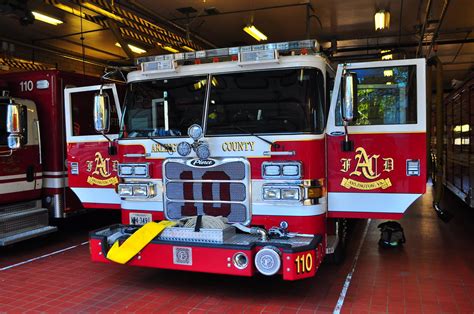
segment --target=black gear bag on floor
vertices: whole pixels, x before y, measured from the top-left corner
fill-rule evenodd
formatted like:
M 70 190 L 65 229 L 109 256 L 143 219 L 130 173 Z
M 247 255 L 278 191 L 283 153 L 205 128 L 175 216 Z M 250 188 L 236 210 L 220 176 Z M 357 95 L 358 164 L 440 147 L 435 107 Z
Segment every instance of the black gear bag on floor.
M 402 226 L 398 222 L 394 221 L 388 221 L 378 225 L 379 230 L 380 228 L 381 236 L 379 241 L 379 245 L 383 247 L 397 247 L 401 245 L 406 242 L 404 232 Z

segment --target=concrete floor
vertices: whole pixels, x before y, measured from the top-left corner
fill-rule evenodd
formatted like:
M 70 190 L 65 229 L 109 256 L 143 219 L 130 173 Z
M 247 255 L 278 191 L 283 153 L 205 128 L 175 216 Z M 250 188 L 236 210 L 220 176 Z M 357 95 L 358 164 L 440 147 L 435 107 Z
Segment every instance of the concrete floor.
M 209 312 L 224 313 L 333 313 L 340 296 L 347 276 L 354 266 L 354 260 L 358 247 L 362 245 L 350 285 L 342 305 L 341 313 L 474 313 L 474 210 L 467 207 L 450 193 L 446 193 L 446 206 L 455 217 L 448 223 L 439 220 L 431 207 L 432 199 L 430 191 L 410 208 L 401 222 L 408 240 L 404 247 L 393 249 L 380 249 L 377 244 L 379 237 L 378 220 L 356 222 L 345 262 L 340 265 L 323 265 L 314 278 L 297 282 L 285 282 L 277 278 L 256 277 L 246 278 L 129 267 L 120 265 L 91 263 L 87 245 L 81 245 L 87 238 L 87 231 L 117 221 L 119 216 L 108 213 L 93 213 L 63 225 L 61 232 L 44 238 L 32 240 L 9 247 L 0 249 L 0 312 L 71 312 L 137 312 L 141 313 L 154 312 L 193 313 Z M 72 246 L 69 250 L 9 268 L 9 266 Z M 367 235 L 363 237 L 368 222 Z

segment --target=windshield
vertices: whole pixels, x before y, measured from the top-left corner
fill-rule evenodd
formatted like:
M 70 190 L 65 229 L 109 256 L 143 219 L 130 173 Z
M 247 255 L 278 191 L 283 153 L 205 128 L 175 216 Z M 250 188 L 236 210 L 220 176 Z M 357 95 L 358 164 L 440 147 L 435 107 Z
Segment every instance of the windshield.
M 324 77 L 320 70 L 311 68 L 289 69 L 231 73 L 212 75 L 207 120 L 207 135 L 267 133 L 299 133 L 303 132 L 320 133 L 324 130 Z M 129 84 L 125 103 L 123 131 L 124 137 L 147 137 L 186 136 L 188 127 L 194 124 L 202 125 L 208 76 L 194 76 L 137 82 Z
M 305 68 L 223 74 L 213 75 L 211 87 L 206 133 L 210 135 L 227 134 L 242 134 L 244 130 L 250 133 L 281 133 L 314 132 L 320 133 L 324 128 L 323 105 L 324 99 L 324 79 L 320 70 L 312 68 Z
M 195 123 L 201 125 L 202 120 L 207 78 L 206 76 L 196 76 L 194 77 L 185 77 L 170 79 L 165 79 L 146 81 L 129 84 L 125 102 L 125 111 L 123 127 L 124 132 L 128 137 L 167 136 L 186 136 L 188 127 Z

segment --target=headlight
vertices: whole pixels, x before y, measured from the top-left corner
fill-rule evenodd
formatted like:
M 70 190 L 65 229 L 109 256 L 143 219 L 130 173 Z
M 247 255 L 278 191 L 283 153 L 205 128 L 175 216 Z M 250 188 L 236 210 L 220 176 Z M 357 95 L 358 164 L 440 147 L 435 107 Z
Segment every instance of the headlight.
M 299 193 L 299 189 L 297 188 L 284 188 L 282 189 L 281 190 L 281 199 L 286 200 L 299 200 L 300 198 Z
M 133 196 L 147 196 L 148 194 L 148 187 L 145 185 L 134 185 L 133 188 Z
M 264 188 L 263 191 L 263 198 L 266 200 L 276 200 L 280 199 L 281 195 L 281 192 L 279 188 Z
M 202 137 L 203 133 L 202 127 L 201 126 L 197 124 L 192 124 L 188 129 L 188 136 L 192 138 L 193 140 L 197 140 Z
M 280 166 L 278 165 L 269 165 L 265 167 L 264 168 L 264 175 L 267 176 L 279 176 L 280 174 Z
M 126 184 L 119 184 L 118 188 L 118 192 L 121 197 L 151 197 L 155 196 L 154 193 L 155 195 L 154 185 L 150 183 L 140 184 L 142 183 L 128 183 Z
M 134 170 L 135 177 L 136 176 L 141 176 L 139 177 L 147 176 L 148 172 L 148 168 L 147 165 L 141 164 L 143 165 L 135 165 Z
M 133 174 L 133 166 L 127 165 L 120 165 L 119 170 L 121 176 L 128 176 Z
M 185 142 L 182 142 L 178 144 L 177 149 L 178 154 L 184 157 L 189 155 L 191 152 L 192 147 L 191 146 L 189 143 Z
M 196 155 L 197 155 L 199 159 L 205 160 L 205 159 L 209 158 L 210 154 L 209 146 L 206 144 L 200 144 L 196 149 Z
M 122 164 L 119 164 L 118 169 L 118 175 L 119 177 L 130 178 L 148 178 L 149 176 L 149 164 L 147 163 L 131 164 L 133 163 L 126 163 Z
M 301 175 L 300 174 L 299 169 L 299 165 L 292 164 L 288 165 L 282 165 L 282 172 L 283 176 L 292 176 L 292 177 Z
M 285 162 L 262 162 L 262 177 L 269 179 L 300 179 L 302 176 L 302 167 L 301 162 L 296 162 L 289 161 Z
M 269 186 L 263 186 L 263 199 L 266 200 L 292 201 L 300 201 L 302 195 L 301 191 L 301 187 L 297 186 L 279 185 L 273 185 Z
M 123 184 L 119 184 L 118 189 L 118 191 L 119 195 L 124 197 L 128 196 L 132 196 L 133 194 L 133 187 L 130 185 Z

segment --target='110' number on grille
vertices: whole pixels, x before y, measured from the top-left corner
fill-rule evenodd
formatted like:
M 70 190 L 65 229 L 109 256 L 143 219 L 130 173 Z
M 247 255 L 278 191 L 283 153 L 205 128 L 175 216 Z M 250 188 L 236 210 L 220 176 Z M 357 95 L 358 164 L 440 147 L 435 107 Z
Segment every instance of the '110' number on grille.
M 183 182 L 183 195 L 186 202 L 181 208 L 181 216 L 193 216 L 197 215 L 197 208 L 194 203 L 186 201 L 194 200 L 194 182 Z M 218 216 L 220 215 L 226 217 L 231 213 L 231 203 L 222 203 L 216 207 L 213 203 L 203 203 L 203 210 L 205 215 Z M 223 171 L 206 171 L 202 177 L 202 180 L 230 180 L 230 177 Z M 220 201 L 230 201 L 230 182 L 219 182 L 219 187 Z M 213 182 L 202 182 L 202 200 L 214 200 L 212 186 Z M 180 179 L 185 180 L 194 180 L 192 171 L 183 171 L 180 175 Z

